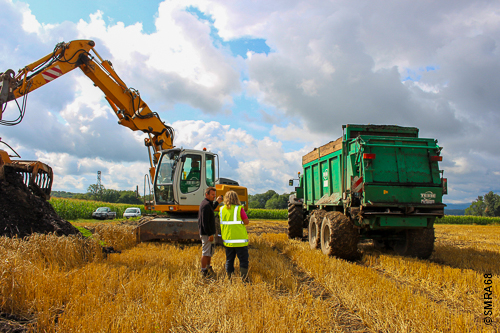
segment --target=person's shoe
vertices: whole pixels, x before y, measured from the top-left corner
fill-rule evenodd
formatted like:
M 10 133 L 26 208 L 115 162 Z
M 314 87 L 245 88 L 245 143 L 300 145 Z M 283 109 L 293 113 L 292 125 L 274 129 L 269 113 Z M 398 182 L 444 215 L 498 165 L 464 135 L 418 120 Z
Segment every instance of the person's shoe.
M 208 275 L 208 269 L 206 270 L 201 270 L 200 272 L 202 277 L 207 277 Z
M 216 274 L 212 267 L 213 266 L 208 266 L 207 269 L 207 277 L 214 278 L 216 277 Z
M 249 282 L 248 275 L 248 268 L 241 268 L 240 266 L 240 274 L 243 282 Z

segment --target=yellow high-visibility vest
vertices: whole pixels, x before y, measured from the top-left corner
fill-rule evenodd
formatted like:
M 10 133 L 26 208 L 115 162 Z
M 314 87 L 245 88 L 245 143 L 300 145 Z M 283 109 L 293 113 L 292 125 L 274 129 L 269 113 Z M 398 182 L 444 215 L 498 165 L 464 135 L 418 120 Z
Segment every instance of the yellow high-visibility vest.
M 223 242 L 226 247 L 241 247 L 248 246 L 248 236 L 246 228 L 242 220 L 241 215 L 241 210 L 243 206 L 232 205 L 229 210 L 225 205 L 221 208 L 219 213 L 220 217 L 221 234 Z

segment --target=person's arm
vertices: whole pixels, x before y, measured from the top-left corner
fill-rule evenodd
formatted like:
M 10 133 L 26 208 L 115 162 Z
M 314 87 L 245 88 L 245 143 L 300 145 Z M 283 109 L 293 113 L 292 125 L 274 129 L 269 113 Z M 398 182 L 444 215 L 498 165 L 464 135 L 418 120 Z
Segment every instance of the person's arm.
M 240 213 L 242 218 L 243 223 L 245 224 L 243 225 L 247 225 L 249 224 L 249 220 L 247 215 L 244 209 L 245 208 L 242 208 Z
M 204 205 L 201 209 L 201 223 L 203 231 L 206 232 L 209 237 L 209 241 L 213 241 L 213 235 L 214 233 L 212 229 L 208 224 L 210 223 L 210 215 L 212 211 L 208 205 Z

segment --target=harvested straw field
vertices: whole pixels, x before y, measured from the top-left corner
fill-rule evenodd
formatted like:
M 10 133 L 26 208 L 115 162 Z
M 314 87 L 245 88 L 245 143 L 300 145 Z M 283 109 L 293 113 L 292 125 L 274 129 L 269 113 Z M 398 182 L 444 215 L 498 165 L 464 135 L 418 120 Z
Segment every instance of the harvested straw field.
M 500 264 L 500 226 L 474 226 L 436 225 L 436 249 L 429 260 L 412 259 L 379 252 L 369 242 L 359 245 L 363 255 L 359 261 L 351 262 L 324 256 L 320 250 L 311 250 L 306 242 L 287 239 L 285 221 L 252 221 L 250 228 L 250 282 L 244 284 L 238 277 L 228 280 L 224 273 L 224 250 L 218 246 L 212 261 L 217 277 L 210 281 L 199 275 L 200 244 L 156 243 L 134 244 L 133 226 L 112 224 L 93 226 L 94 238 L 84 239 L 74 236 L 34 235 L 24 240 L 0 237 L 0 302 L 2 315 L 0 330 L 15 332 L 33 331 L 44 332 L 342 332 L 491 332 L 500 330 L 499 302 Z M 491 325 L 485 325 L 485 292 L 493 297 Z M 103 255 L 99 242 L 122 252 Z

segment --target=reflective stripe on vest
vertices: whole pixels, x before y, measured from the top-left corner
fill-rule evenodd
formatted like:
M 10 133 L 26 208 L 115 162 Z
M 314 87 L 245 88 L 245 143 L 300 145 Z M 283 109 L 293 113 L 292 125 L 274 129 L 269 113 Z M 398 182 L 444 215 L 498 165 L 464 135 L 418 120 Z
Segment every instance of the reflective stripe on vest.
M 222 222 L 221 223 L 221 224 L 226 225 L 242 224 L 244 223 L 241 221 L 224 221 Z
M 225 206 L 219 210 L 221 228 L 221 232 L 224 244 L 229 247 L 239 247 L 248 245 L 248 235 L 245 227 L 243 221 L 241 221 L 241 214 L 239 214 L 241 210 L 241 206 L 235 206 L 231 207 L 234 212 L 232 218 L 233 219 L 228 221 L 231 217 L 227 215 L 231 211 Z M 223 219 L 225 214 L 226 220 Z

